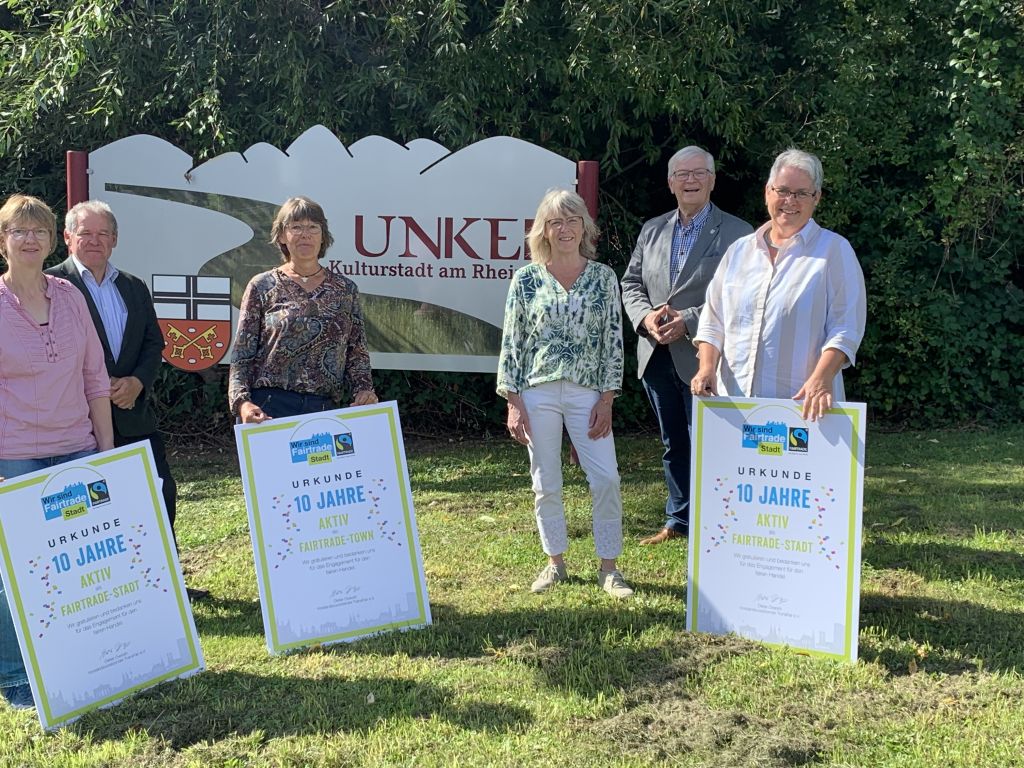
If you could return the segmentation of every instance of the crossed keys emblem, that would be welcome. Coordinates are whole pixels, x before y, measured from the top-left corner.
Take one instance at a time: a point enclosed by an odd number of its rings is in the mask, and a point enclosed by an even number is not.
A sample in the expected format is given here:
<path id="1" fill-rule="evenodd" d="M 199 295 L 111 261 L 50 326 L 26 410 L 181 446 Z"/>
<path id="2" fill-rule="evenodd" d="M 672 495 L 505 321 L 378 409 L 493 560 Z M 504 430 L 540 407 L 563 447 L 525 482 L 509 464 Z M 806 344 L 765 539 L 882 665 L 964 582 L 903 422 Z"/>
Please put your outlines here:
<path id="1" fill-rule="evenodd" d="M 183 358 L 185 350 L 193 346 L 198 350 L 200 359 L 213 359 L 212 343 L 217 337 L 217 327 L 212 326 L 202 333 L 193 338 L 184 333 L 173 325 L 168 324 L 166 333 L 173 343 L 170 358 Z M 185 343 L 179 344 L 183 339 Z M 201 342 L 207 342 L 204 346 Z"/>

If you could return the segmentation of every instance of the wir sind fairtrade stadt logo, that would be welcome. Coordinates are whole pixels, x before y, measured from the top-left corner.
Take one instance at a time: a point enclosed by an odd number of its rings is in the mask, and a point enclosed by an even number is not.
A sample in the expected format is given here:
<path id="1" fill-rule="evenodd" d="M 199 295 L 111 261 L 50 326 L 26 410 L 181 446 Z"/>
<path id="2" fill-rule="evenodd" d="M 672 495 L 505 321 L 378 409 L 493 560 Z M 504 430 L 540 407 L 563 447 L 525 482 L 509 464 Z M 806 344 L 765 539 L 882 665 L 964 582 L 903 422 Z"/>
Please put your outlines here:
<path id="1" fill-rule="evenodd" d="M 310 465 L 317 465 L 329 463 L 335 458 L 355 454 L 352 432 L 335 432 L 331 429 L 317 432 L 308 437 L 291 440 L 289 444 L 291 459 L 291 463 L 306 463 Z"/>
<path id="2" fill-rule="evenodd" d="M 47 493 L 50 488 L 59 484 L 55 475 L 45 486 L 40 500 L 46 520 L 69 519 L 84 516 L 90 509 L 110 502 L 110 491 L 107 481 L 95 471 L 82 468 L 72 470 L 78 477 L 67 477 L 63 480 L 64 486 L 61 490 Z"/>
<path id="3" fill-rule="evenodd" d="M 781 421 L 769 421 L 764 424 L 753 424 L 747 423 L 742 425 L 742 448 L 755 449 L 759 455 L 780 456 L 786 453 L 796 453 L 807 454 L 809 437 L 807 428 L 802 426 L 792 427 Z"/>

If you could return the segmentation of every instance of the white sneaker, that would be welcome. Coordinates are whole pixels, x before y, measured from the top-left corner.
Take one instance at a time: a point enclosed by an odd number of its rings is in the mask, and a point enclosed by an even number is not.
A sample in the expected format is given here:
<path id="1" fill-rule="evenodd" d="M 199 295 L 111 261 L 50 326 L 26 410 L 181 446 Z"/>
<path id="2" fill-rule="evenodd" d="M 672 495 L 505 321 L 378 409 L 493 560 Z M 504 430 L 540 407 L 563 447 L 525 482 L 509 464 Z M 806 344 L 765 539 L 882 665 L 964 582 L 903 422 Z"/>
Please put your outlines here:
<path id="1" fill-rule="evenodd" d="M 605 591 L 614 597 L 622 599 L 633 596 L 634 591 L 626 582 L 620 571 L 618 569 L 609 571 L 599 570 L 598 575 L 598 585 Z"/>
<path id="2" fill-rule="evenodd" d="M 545 591 L 558 582 L 567 580 L 567 573 L 564 564 L 557 566 L 549 563 L 540 573 L 531 586 L 532 593 L 540 593 Z"/>

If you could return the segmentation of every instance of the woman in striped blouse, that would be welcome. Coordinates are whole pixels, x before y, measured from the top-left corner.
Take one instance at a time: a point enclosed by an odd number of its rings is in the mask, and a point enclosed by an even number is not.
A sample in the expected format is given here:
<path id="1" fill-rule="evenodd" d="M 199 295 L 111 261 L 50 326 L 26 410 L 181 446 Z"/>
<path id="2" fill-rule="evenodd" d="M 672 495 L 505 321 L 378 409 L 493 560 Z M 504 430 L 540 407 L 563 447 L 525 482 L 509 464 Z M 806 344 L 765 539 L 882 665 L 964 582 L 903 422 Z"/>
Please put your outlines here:
<path id="1" fill-rule="evenodd" d="M 749 235 L 734 242 L 724 255 L 707 292 L 694 344 L 698 347 L 699 368 L 690 385 L 693 395 L 726 395 L 740 397 L 787 398 L 803 402 L 803 418 L 813 420 L 821 418 L 834 402 L 845 399 L 842 370 L 852 365 L 865 330 L 866 306 L 865 287 L 862 269 L 848 240 L 818 225 L 811 216 L 821 199 L 823 168 L 817 156 L 791 148 L 777 156 L 764 191 L 769 221 Z"/>

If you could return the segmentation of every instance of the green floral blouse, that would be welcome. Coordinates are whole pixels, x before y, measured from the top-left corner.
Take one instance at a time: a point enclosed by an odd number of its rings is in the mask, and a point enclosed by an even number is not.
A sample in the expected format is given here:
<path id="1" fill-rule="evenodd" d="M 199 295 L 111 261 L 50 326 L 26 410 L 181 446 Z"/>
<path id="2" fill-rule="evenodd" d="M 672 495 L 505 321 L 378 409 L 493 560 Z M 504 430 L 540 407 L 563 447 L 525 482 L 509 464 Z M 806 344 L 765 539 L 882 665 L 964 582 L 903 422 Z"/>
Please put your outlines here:
<path id="1" fill-rule="evenodd" d="M 569 291 L 565 290 L 543 265 L 533 264 L 520 268 L 512 278 L 505 309 L 503 335 L 497 375 L 497 392 L 503 396 L 546 382 L 566 380 L 600 392 L 621 390 L 623 369 L 623 350 L 619 285 L 614 271 L 605 265 L 589 261 Z"/>

